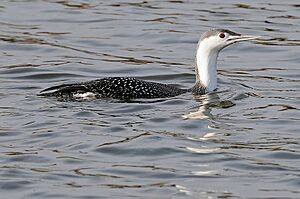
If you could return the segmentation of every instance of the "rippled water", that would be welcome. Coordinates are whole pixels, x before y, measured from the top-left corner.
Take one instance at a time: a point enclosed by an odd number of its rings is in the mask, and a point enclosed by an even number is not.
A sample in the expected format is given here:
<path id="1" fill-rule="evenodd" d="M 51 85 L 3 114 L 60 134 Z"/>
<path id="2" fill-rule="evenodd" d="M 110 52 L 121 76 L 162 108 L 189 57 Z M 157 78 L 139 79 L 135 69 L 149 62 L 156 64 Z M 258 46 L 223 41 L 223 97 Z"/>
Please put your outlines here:
<path id="1" fill-rule="evenodd" d="M 0 149 L 1 197 L 6 198 L 268 198 L 300 198 L 300 172 L 300 120 L 299 86 L 300 80 L 299 54 L 300 48 L 300 1 L 252 1 L 244 5 L 237 1 L 171 1 L 80 1 L 56 0 L 24 1 L 4 0 L 0 6 L 0 63 Z M 35 96 L 42 89 L 49 86 L 110 76 L 133 76 L 148 80 L 175 84 L 188 89 L 194 82 L 193 64 L 196 44 L 200 34 L 213 27 L 226 28 L 245 34 L 260 35 L 265 39 L 261 42 L 237 44 L 223 51 L 219 59 L 219 88 L 217 92 L 201 96 L 183 95 L 165 100 L 124 103 L 96 100 L 77 102 L 61 102 L 54 99 Z"/>

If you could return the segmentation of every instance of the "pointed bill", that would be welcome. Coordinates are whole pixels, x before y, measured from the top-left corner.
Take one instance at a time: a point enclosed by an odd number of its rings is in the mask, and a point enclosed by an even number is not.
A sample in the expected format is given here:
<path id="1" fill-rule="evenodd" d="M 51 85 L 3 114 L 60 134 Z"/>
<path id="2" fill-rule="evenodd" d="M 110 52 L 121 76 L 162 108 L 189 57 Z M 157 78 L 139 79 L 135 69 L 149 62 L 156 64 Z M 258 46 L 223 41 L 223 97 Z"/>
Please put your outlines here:
<path id="1" fill-rule="evenodd" d="M 235 36 L 237 35 L 233 36 L 230 36 L 227 41 L 231 43 L 239 42 L 244 41 L 256 40 L 256 39 L 260 38 L 260 36 L 244 35 Z"/>

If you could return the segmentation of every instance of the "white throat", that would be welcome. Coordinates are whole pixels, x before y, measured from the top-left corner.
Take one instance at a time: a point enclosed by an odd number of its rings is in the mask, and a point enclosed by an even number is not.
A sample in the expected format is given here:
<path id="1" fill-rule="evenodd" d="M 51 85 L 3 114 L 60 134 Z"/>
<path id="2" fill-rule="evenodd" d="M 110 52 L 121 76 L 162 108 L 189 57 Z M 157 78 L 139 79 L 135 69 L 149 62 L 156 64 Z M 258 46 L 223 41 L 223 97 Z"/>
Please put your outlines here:
<path id="1" fill-rule="evenodd" d="M 217 60 L 219 52 L 219 49 L 218 49 L 211 47 L 210 42 L 204 40 L 199 43 L 196 55 L 196 65 L 198 74 L 198 78 L 203 86 L 205 86 L 207 92 L 211 92 L 215 90 L 217 87 Z"/>

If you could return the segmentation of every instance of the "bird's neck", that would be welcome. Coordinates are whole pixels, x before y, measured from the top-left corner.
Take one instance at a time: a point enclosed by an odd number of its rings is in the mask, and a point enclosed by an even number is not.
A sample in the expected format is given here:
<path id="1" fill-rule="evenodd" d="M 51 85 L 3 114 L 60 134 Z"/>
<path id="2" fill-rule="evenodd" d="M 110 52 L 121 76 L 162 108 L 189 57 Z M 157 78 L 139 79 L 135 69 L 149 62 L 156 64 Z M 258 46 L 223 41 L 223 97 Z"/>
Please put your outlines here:
<path id="1" fill-rule="evenodd" d="M 201 43 L 200 43 L 197 50 L 196 55 L 195 65 L 196 77 L 196 84 L 200 82 L 205 88 L 206 92 L 211 92 L 215 90 L 217 87 L 217 59 L 219 52 L 220 51 L 214 50 L 213 50 L 206 45 Z"/>

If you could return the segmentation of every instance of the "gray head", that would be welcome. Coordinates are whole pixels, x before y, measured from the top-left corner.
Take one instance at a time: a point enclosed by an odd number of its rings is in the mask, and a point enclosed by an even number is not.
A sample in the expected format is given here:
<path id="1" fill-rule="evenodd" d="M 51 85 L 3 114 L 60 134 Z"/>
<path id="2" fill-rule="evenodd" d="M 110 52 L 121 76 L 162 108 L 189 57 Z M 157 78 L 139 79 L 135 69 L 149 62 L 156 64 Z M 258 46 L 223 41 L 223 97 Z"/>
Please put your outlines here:
<path id="1" fill-rule="evenodd" d="M 233 36 L 239 36 L 242 34 L 236 33 L 227 29 L 211 29 L 211 30 L 204 32 L 201 36 L 200 40 L 202 41 L 202 40 L 211 36 L 219 35 L 221 33 L 227 33 Z"/>
<path id="2" fill-rule="evenodd" d="M 217 88 L 217 58 L 220 51 L 224 48 L 234 43 L 244 41 L 257 39 L 258 37 L 246 35 L 242 35 L 225 29 L 213 29 L 203 33 L 199 41 L 197 50 L 196 55 L 196 82 L 200 82 L 207 92 L 211 92 Z"/>
<path id="3" fill-rule="evenodd" d="M 242 35 L 226 29 L 212 29 L 202 34 L 201 38 L 200 38 L 198 46 L 199 45 L 203 45 L 207 48 L 211 50 L 215 50 L 219 51 L 225 47 L 234 43 L 244 41 L 253 40 L 259 38 L 255 36 L 243 35 Z"/>

